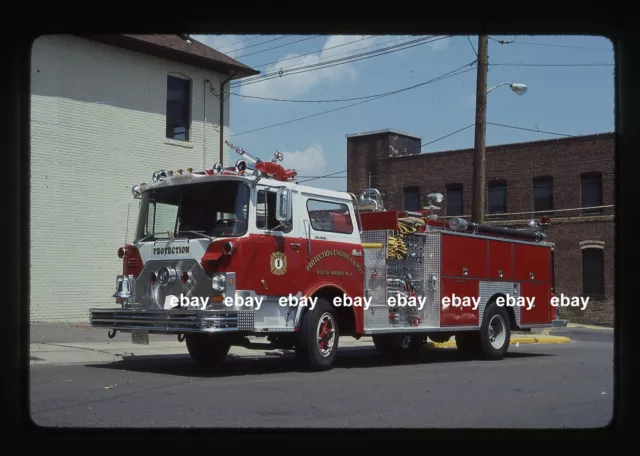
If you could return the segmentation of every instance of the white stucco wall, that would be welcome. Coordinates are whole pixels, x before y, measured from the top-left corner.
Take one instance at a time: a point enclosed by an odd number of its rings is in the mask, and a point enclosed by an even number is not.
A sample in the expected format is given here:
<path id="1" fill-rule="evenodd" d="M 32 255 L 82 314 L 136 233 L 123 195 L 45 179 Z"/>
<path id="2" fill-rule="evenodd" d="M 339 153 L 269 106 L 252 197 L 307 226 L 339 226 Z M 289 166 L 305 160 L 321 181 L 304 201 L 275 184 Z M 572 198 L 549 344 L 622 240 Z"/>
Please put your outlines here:
<path id="1" fill-rule="evenodd" d="M 131 241 L 137 218 L 138 200 L 132 199 L 131 186 L 136 183 L 151 182 L 153 171 L 211 167 L 219 158 L 219 102 L 203 81 L 209 79 L 217 91 L 224 76 L 209 71 L 69 36 L 48 36 L 37 39 L 32 48 L 31 95 L 31 246 L 30 315 L 32 321 L 88 321 L 88 308 L 112 306 L 116 275 L 122 272 L 122 264 L 116 253 L 125 240 Z M 166 80 L 168 73 L 179 73 L 192 79 L 192 125 L 189 145 L 165 139 Z M 225 106 L 224 137 L 228 139 L 229 99 Z M 224 164 L 229 165 L 229 154 L 226 150 Z"/>

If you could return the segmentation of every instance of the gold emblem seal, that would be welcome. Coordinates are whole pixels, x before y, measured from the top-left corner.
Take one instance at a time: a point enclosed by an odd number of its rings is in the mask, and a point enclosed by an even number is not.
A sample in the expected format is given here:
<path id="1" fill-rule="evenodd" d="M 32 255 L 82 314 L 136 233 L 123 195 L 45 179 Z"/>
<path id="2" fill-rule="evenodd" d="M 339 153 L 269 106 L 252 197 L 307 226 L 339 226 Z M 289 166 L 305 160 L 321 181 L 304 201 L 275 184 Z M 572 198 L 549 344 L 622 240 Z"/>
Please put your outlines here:
<path id="1" fill-rule="evenodd" d="M 287 260 L 285 254 L 282 252 L 274 252 L 271 256 L 271 270 L 272 274 L 277 275 L 282 275 L 286 273 L 287 265 Z"/>

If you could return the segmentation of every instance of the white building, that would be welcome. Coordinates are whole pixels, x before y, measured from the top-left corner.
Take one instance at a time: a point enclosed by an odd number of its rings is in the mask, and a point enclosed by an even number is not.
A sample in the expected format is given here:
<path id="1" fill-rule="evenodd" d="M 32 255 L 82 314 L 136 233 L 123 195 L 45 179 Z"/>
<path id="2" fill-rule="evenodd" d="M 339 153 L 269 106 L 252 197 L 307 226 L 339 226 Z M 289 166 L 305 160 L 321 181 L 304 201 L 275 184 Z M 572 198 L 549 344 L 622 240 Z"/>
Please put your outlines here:
<path id="1" fill-rule="evenodd" d="M 132 198 L 131 185 L 151 181 L 153 171 L 211 167 L 217 162 L 236 162 L 221 142 L 229 138 L 229 95 L 220 98 L 221 83 L 260 73 L 205 45 L 182 35 L 139 35 L 75 36 L 43 36 L 33 44 L 31 79 L 31 128 L 30 321 L 87 321 L 89 307 L 112 306 L 116 275 L 123 269 L 117 251 L 126 240 L 131 241 L 136 221 L 137 201 Z"/>

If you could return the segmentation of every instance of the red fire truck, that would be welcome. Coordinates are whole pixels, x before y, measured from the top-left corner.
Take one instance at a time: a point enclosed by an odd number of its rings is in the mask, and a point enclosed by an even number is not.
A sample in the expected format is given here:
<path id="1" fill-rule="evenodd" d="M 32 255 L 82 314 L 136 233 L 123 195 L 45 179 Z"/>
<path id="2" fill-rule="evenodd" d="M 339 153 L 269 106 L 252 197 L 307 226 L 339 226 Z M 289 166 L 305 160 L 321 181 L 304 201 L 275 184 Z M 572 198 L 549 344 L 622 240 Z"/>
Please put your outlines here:
<path id="1" fill-rule="evenodd" d="M 220 163 L 205 171 L 183 170 L 153 173 L 153 183 L 134 185 L 131 193 L 141 201 L 135 239 L 117 250 L 124 267 L 116 282 L 116 307 L 90 309 L 91 326 L 110 329 L 109 336 L 114 337 L 117 331 L 130 332 L 134 343 L 149 344 L 149 334 L 175 334 L 197 363 L 210 364 L 222 361 L 232 346 L 295 350 L 297 358 L 313 371 L 332 368 L 340 336 L 371 337 L 377 350 L 400 355 L 417 354 L 428 338 L 439 343 L 454 337 L 457 349 L 467 355 L 493 360 L 503 358 L 508 350 L 511 331 L 552 326 L 556 310 L 551 306 L 553 250 L 540 223 L 523 230 L 472 223 L 457 217 L 444 222 L 436 215 L 437 205 L 415 213 L 385 209 L 379 191 L 367 188 L 359 196 L 296 184 L 296 173 L 281 166 L 282 154 L 278 153 L 267 163 L 230 144 L 242 156 L 234 167 L 224 168 Z M 442 202 L 442 194 L 428 195 L 433 205 Z"/>

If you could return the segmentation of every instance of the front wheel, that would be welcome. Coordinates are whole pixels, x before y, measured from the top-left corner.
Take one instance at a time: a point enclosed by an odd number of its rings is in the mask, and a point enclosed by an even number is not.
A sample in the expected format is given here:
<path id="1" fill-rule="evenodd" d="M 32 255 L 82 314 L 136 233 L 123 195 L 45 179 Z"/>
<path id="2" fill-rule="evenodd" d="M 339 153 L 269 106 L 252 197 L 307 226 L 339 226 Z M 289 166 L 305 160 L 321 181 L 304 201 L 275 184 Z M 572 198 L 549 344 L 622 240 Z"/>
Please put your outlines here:
<path id="1" fill-rule="evenodd" d="M 312 310 L 307 311 L 303 318 L 295 349 L 297 360 L 306 368 L 315 371 L 327 370 L 332 368 L 338 348 L 339 334 L 339 329 L 336 312 L 333 306 L 327 301 L 322 298 L 318 299 L 316 307 Z"/>
<path id="2" fill-rule="evenodd" d="M 186 334 L 185 339 L 187 348 L 190 355 L 197 363 L 206 366 L 215 366 L 221 363 L 227 355 L 230 349 L 231 345 L 229 341 L 219 336 L 215 335 L 198 333 Z"/>

